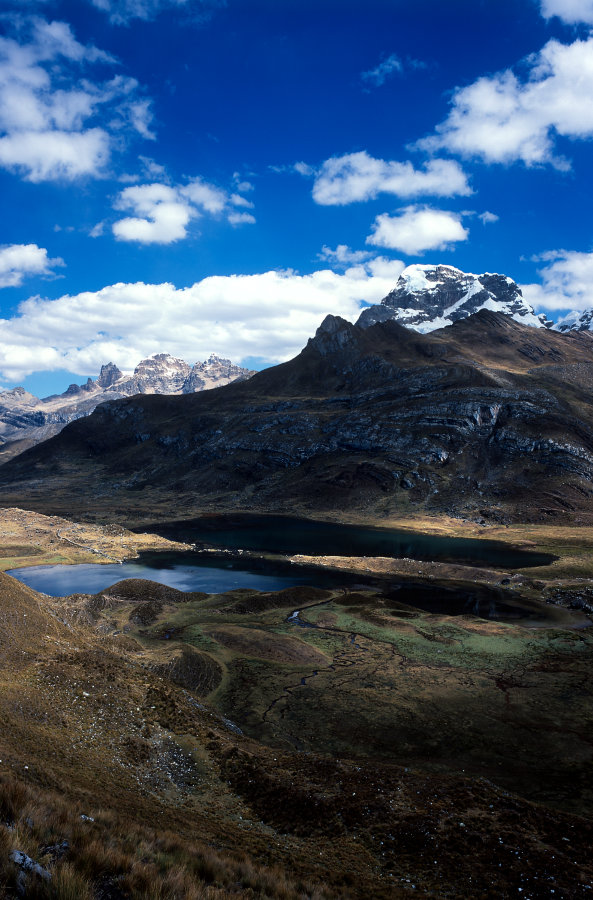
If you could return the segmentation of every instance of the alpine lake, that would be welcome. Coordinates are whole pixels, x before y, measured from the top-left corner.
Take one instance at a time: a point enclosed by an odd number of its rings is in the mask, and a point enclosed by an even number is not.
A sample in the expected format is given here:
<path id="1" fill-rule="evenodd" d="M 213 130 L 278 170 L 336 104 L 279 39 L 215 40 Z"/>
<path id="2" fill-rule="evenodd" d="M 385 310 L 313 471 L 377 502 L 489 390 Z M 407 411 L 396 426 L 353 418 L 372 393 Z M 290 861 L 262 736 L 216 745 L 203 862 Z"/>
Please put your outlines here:
<path id="1" fill-rule="evenodd" d="M 296 518 L 239 514 L 207 517 L 164 524 L 156 523 L 145 529 L 169 539 L 192 544 L 196 550 L 187 552 L 149 552 L 122 563 L 38 566 L 10 570 L 9 574 L 33 589 L 57 598 L 78 593 L 95 594 L 125 579 L 145 579 L 187 592 L 198 591 L 214 594 L 240 589 L 268 592 L 304 585 L 348 591 L 366 589 L 387 591 L 398 602 L 431 613 L 443 615 L 467 615 L 531 625 L 546 625 L 546 607 L 535 613 L 532 603 L 523 607 L 511 591 L 481 584 L 449 586 L 437 583 L 410 581 L 401 578 L 365 576 L 358 573 L 295 564 L 288 558 L 294 554 L 402 558 L 426 561 L 450 562 L 470 566 L 508 570 L 549 565 L 555 559 L 552 555 L 513 548 L 501 542 L 431 535 L 400 530 L 329 523 Z"/>

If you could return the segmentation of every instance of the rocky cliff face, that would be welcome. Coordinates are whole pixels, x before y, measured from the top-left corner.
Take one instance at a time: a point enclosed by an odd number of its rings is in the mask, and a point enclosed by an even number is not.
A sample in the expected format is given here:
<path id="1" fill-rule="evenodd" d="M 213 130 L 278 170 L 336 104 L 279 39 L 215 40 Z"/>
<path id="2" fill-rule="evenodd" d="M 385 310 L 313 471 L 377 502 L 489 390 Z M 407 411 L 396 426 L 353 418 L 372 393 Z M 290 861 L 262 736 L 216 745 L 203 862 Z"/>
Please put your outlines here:
<path id="1" fill-rule="evenodd" d="M 553 324 L 542 315 L 535 315 L 533 308 L 524 301 L 520 288 L 511 278 L 503 275 L 486 273 L 481 275 L 465 273 L 451 266 L 439 265 L 411 265 L 402 272 L 394 289 L 379 304 L 365 309 L 358 320 L 360 327 L 366 327 L 392 318 L 409 328 L 425 333 L 441 328 L 483 309 L 507 314 L 520 323 L 537 327 L 549 327 Z"/>
<path id="2" fill-rule="evenodd" d="M 253 373 L 213 354 L 204 362 L 198 362 L 193 367 L 183 360 L 161 353 L 141 361 L 131 375 L 126 375 L 112 362 L 102 366 L 97 380 L 88 379 L 83 385 L 73 384 L 62 394 L 40 399 L 20 387 L 0 393 L 0 461 L 58 433 L 67 423 L 88 415 L 101 403 L 139 394 L 181 394 L 192 393 L 227 384 L 235 380 L 249 378 Z"/>
<path id="3" fill-rule="evenodd" d="M 22 503 L 42 511 L 150 521 L 155 512 L 171 518 L 189 517 L 205 510 L 239 509 L 329 513 L 342 508 L 379 517 L 414 511 L 449 514 L 494 521 L 524 520 L 593 522 L 593 335 L 587 332 L 565 334 L 523 326 L 508 316 L 483 310 L 444 329 L 425 335 L 406 329 L 393 319 L 365 328 L 329 316 L 296 359 L 216 391 L 180 396 L 143 395 L 99 406 L 92 415 L 71 424 L 56 437 L 0 467 L 0 501 L 4 506 Z M 94 484 L 91 504 L 85 485 Z"/>

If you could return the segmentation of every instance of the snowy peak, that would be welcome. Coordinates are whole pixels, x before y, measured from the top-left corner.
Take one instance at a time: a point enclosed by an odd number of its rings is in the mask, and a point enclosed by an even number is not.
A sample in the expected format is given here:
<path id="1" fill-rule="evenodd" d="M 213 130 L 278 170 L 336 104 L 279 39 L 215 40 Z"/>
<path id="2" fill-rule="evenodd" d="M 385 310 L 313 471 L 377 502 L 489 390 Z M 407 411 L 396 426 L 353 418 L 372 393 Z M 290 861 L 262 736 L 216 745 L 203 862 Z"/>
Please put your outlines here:
<path id="1" fill-rule="evenodd" d="M 562 332 L 577 331 L 593 331 L 593 309 L 589 308 L 581 312 L 575 311 L 569 313 L 558 321 L 554 326 L 554 330 Z"/>
<path id="2" fill-rule="evenodd" d="M 408 328 L 425 333 L 444 327 L 469 316 L 481 309 L 504 313 L 522 324 L 538 327 L 550 327 L 552 323 L 543 315 L 536 315 L 533 309 L 523 298 L 520 288 L 510 277 L 498 274 L 486 273 L 479 275 L 463 272 L 455 267 L 443 265 L 410 265 L 402 272 L 394 289 L 377 305 L 364 309 L 357 323 L 364 328 L 389 319 L 395 319 Z"/>
<path id="3" fill-rule="evenodd" d="M 115 382 L 113 386 L 115 390 L 125 390 L 132 393 L 154 393 L 175 394 L 181 392 L 184 383 L 191 371 L 191 366 L 185 361 L 165 353 L 159 353 L 141 361 L 136 367 L 131 378 L 124 381 Z"/>
<path id="4" fill-rule="evenodd" d="M 191 370 L 185 380 L 182 387 L 182 393 L 191 393 L 223 385 L 236 380 L 244 380 L 254 373 L 231 362 L 231 360 L 219 357 L 213 352 L 206 361 L 196 363 Z"/>

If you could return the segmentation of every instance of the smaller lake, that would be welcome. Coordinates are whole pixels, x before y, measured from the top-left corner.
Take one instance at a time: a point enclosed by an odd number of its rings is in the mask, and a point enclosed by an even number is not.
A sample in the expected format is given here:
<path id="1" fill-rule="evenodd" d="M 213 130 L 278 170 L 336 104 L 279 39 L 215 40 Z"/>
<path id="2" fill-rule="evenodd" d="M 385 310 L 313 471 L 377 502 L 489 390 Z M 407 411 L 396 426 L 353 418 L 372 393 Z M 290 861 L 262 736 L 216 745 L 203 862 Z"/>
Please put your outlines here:
<path id="1" fill-rule="evenodd" d="M 518 549 L 499 541 L 439 536 L 394 529 L 339 524 L 280 516 L 239 514 L 235 515 L 207 516 L 191 520 L 146 525 L 140 530 L 155 533 L 170 539 L 207 546 L 284 554 L 402 557 L 428 561 L 452 562 L 510 570 L 551 564 L 556 559 L 553 555 Z"/>
<path id="2" fill-rule="evenodd" d="M 215 558 L 198 553 L 161 553 L 144 553 L 139 559 L 117 564 L 95 564 L 40 566 L 11 570 L 8 574 L 37 591 L 57 597 L 78 593 L 93 594 L 107 589 L 114 584 L 125 579 L 140 578 L 158 582 L 183 591 L 202 591 L 206 593 L 220 593 L 239 588 L 263 591 L 275 591 L 298 585 L 307 585 L 336 590 L 373 588 L 397 604 L 438 614 L 467 615 L 536 627 L 546 626 L 583 627 L 590 624 L 582 615 L 535 602 L 521 601 L 513 591 L 483 585 L 449 587 L 428 582 L 412 583 L 386 578 L 365 577 L 360 574 L 293 565 L 281 559 L 243 557 Z"/>
<path id="3" fill-rule="evenodd" d="M 321 587 L 360 582 L 360 578 L 347 573 L 345 578 L 312 568 L 302 568 L 286 563 L 262 560 L 208 558 L 196 553 L 161 553 L 143 553 L 139 559 L 126 561 L 121 564 L 87 564 L 26 567 L 8 571 L 10 575 L 35 590 L 53 596 L 67 596 L 74 593 L 94 594 L 106 589 L 119 581 L 132 578 L 148 579 L 184 591 L 202 591 L 208 593 L 219 593 L 239 588 L 263 591 L 275 591 L 297 585 L 309 584 Z"/>

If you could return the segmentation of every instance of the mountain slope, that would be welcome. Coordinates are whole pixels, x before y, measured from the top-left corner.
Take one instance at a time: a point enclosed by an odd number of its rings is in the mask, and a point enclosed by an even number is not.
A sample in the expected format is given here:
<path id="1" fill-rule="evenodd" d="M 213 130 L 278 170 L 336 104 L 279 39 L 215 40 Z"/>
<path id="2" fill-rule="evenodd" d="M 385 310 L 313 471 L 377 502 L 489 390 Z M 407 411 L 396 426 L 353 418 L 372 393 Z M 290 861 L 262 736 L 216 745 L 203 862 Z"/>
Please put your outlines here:
<path id="1" fill-rule="evenodd" d="M 412 883 L 427 897 L 545 897 L 552 888 L 560 898 L 584 897 L 592 880 L 590 800 L 593 639 L 589 633 L 527 628 L 465 617 L 453 618 L 410 610 L 396 593 L 327 591 L 302 586 L 264 595 L 247 589 L 212 595 L 182 592 L 142 579 L 126 580 L 96 594 L 54 598 L 32 591 L 0 572 L 0 889 L 2 897 L 91 900 L 207 900 L 367 900 L 409 899 Z M 43 880 L 16 868 L 24 853 L 47 874 Z M 315 629 L 286 623 L 296 605 Z"/>
<path id="2" fill-rule="evenodd" d="M 215 391 L 178 397 L 143 395 L 99 406 L 91 416 L 72 423 L 57 437 L 17 457 L 0 469 L 0 502 L 79 517 L 112 517 L 126 522 L 186 517 L 205 510 L 240 509 L 331 513 L 346 507 L 351 515 L 387 516 L 413 510 L 501 520 L 593 520 L 593 334 L 561 333 L 519 325 L 509 317 L 484 310 L 441 331 L 422 336 L 391 320 L 365 329 L 330 315 L 296 359 Z"/>
<path id="3" fill-rule="evenodd" d="M 364 310 L 358 320 L 358 324 L 365 327 L 390 319 L 395 319 L 405 326 L 424 333 L 436 330 L 484 309 L 509 315 L 522 324 L 538 327 L 549 327 L 553 324 L 543 315 L 535 315 L 533 308 L 526 303 L 517 284 L 507 276 L 488 273 L 477 275 L 463 272 L 455 267 L 443 265 L 416 265 L 407 266 L 401 274 L 395 287 L 380 303 Z"/>

